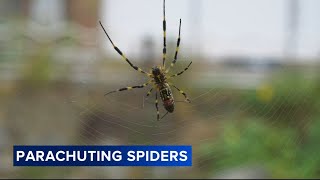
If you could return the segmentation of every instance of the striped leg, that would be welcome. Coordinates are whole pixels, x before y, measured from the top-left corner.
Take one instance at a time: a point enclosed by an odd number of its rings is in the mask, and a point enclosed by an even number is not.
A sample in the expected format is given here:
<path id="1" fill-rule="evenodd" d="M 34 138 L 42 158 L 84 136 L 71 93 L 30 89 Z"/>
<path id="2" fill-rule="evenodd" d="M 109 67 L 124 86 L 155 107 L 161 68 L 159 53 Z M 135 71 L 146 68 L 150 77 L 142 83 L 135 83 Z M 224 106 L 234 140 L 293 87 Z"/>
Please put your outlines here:
<path id="1" fill-rule="evenodd" d="M 174 85 L 171 85 L 176 89 L 183 95 L 184 95 L 185 99 L 185 101 L 189 102 L 190 103 L 191 103 L 190 99 L 187 97 L 186 93 L 183 93 L 185 92 L 181 90 Z"/>
<path id="2" fill-rule="evenodd" d="M 105 94 L 105 96 L 112 93 L 120 91 L 131 90 L 135 88 L 143 88 L 149 84 L 151 82 L 146 82 L 148 83 L 145 83 L 141 85 L 129 87 L 121 88 L 117 90 L 112 91 Z"/>
<path id="3" fill-rule="evenodd" d="M 166 73 L 168 73 L 171 67 L 172 68 L 173 67 L 177 60 L 179 49 L 180 44 L 180 40 L 181 26 L 181 20 L 180 18 L 179 28 L 179 32 L 178 36 L 176 49 L 174 59 L 171 64 L 170 66 L 166 71 Z"/>
<path id="4" fill-rule="evenodd" d="M 192 63 L 192 60 L 187 67 L 182 71 L 176 74 L 169 76 L 171 77 L 175 77 L 180 75 L 187 70 L 188 70 L 188 69 Z"/>
<path id="5" fill-rule="evenodd" d="M 146 96 L 148 97 L 151 93 L 153 89 L 152 87 L 148 92 Z"/>
<path id="6" fill-rule="evenodd" d="M 151 77 L 151 74 L 148 73 L 144 71 L 140 68 L 134 65 L 130 62 L 128 58 L 126 58 L 125 54 L 123 54 L 117 46 L 116 47 L 106 31 L 101 22 L 100 20 L 99 22 L 101 26 L 108 38 L 115 50 L 121 55 L 124 60 L 128 62 L 131 67 L 140 72 L 146 74 L 150 77 Z"/>
<path id="7" fill-rule="evenodd" d="M 159 122 L 160 113 L 159 115 L 158 101 L 158 94 L 156 91 L 156 96 L 155 105 L 157 112 L 157 119 Z"/>
<path id="8" fill-rule="evenodd" d="M 163 69 L 165 69 L 166 51 L 166 26 L 165 11 L 165 0 L 163 2 Z"/>

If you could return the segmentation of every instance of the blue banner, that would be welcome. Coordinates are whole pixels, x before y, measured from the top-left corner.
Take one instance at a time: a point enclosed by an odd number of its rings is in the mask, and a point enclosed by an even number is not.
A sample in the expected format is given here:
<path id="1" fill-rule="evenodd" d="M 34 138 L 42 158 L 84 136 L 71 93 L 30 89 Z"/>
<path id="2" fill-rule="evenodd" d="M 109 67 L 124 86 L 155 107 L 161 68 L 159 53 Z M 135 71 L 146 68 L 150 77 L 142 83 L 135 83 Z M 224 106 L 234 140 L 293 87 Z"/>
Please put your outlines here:
<path id="1" fill-rule="evenodd" d="M 120 146 L 13 146 L 13 165 L 16 166 L 192 166 L 192 146 L 164 145 L 141 145 L 135 146 L 131 145 L 127 146 L 124 145 Z"/>

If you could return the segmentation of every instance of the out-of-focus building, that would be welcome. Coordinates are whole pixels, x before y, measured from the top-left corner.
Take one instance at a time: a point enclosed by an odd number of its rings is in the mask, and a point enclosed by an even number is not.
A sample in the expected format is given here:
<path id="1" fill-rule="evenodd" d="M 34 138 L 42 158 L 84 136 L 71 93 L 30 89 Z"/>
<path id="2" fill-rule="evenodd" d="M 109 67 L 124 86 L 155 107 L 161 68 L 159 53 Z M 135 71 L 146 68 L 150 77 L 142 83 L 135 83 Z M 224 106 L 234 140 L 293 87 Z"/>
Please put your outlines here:
<path id="1" fill-rule="evenodd" d="M 54 1 L 28 0 L 24 1 L 16 0 L 4 0 L 0 2 L 0 39 L 2 52 L 6 52 L 11 51 L 15 59 L 21 59 L 16 64 L 12 64 L 13 62 L 2 64 L 2 73 L 6 73 L 6 79 L 17 79 L 20 66 L 25 63 L 25 55 L 40 52 L 44 48 L 49 48 L 50 54 L 53 58 L 51 59 L 61 63 L 65 63 L 73 67 L 70 72 L 72 77 L 71 79 L 76 79 L 79 75 L 81 79 L 89 76 L 90 64 L 99 59 L 98 55 L 97 30 L 99 7 L 100 1 L 96 0 L 90 1 L 81 0 L 77 1 L 72 0 L 66 1 L 62 0 Z M 86 77 L 80 74 L 86 73 Z M 4 60 L 9 59 L 4 56 Z"/>

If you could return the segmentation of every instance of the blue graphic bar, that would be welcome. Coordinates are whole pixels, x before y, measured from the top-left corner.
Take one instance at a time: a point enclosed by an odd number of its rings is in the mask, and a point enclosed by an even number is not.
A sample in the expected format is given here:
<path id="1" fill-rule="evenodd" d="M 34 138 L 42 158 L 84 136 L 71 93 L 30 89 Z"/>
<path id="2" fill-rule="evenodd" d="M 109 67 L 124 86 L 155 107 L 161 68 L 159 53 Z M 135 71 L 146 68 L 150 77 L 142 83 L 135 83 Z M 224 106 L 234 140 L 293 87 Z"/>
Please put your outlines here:
<path id="1" fill-rule="evenodd" d="M 13 147 L 13 165 L 16 166 L 192 166 L 192 146 L 182 145 L 140 145 L 136 146 L 132 145 L 127 146 L 123 145 L 119 146 L 27 146 L 17 145 Z"/>

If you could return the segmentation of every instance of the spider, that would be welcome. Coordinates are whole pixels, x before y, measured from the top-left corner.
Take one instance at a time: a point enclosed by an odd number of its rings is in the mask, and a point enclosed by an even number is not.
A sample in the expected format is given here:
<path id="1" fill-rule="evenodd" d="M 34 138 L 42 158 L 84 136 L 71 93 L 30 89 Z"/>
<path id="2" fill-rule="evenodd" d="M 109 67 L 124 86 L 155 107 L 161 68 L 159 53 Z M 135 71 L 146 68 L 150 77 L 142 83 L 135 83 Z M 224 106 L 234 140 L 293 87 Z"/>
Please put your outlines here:
<path id="1" fill-rule="evenodd" d="M 184 73 L 189 68 L 192 63 L 192 60 L 183 71 L 171 75 L 169 74 L 170 68 L 174 67 L 177 60 L 179 49 L 180 42 L 181 22 L 181 18 L 179 24 L 179 32 L 176 47 L 174 58 L 171 63 L 171 65 L 167 68 L 165 67 L 166 55 L 166 29 L 165 6 L 165 0 L 163 0 L 163 44 L 162 65 L 156 66 L 151 69 L 149 73 L 136 66 L 132 64 L 122 51 L 114 44 L 104 27 L 100 20 L 99 22 L 102 28 L 109 40 L 113 47 L 132 68 L 144 74 L 150 78 L 149 81 L 141 85 L 134 86 L 122 88 L 106 93 L 105 96 L 111 93 L 120 91 L 131 90 L 137 88 L 143 88 L 149 85 L 149 84 L 153 84 L 153 86 L 148 92 L 146 96 L 148 97 L 154 89 L 156 90 L 155 97 L 156 97 L 155 101 L 155 105 L 157 112 L 157 120 L 160 120 L 160 117 L 158 105 L 158 91 L 164 107 L 167 112 L 161 118 L 161 119 L 170 112 L 171 114 L 174 110 L 175 103 L 170 86 L 174 87 L 177 90 L 185 97 L 185 102 L 192 103 L 186 94 L 186 93 L 168 81 L 168 79 L 178 76 Z"/>

